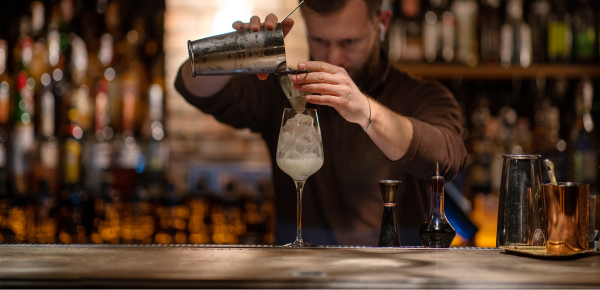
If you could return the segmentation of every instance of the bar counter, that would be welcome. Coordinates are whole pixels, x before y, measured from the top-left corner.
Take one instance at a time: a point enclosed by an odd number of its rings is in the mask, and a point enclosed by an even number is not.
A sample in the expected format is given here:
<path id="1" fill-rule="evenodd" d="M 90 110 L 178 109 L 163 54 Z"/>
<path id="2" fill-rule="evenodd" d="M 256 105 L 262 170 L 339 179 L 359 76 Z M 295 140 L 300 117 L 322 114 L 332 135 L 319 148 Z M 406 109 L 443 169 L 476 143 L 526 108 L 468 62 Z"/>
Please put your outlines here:
<path id="1" fill-rule="evenodd" d="M 0 245 L 0 288 L 34 287 L 39 288 L 441 288 L 600 288 L 600 253 L 592 253 L 578 259 L 546 260 L 507 254 L 502 250 L 491 248 L 463 248 L 435 249 L 413 248 L 325 247 L 296 249 L 273 246 L 120 245 Z"/>

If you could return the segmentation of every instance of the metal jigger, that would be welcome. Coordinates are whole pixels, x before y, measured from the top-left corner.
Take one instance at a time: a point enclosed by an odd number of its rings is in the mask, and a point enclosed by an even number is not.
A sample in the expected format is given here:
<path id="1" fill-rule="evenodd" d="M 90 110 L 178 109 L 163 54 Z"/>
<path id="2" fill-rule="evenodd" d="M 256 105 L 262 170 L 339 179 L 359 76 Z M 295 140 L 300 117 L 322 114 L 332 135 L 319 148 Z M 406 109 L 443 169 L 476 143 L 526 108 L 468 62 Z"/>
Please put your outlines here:
<path id="1" fill-rule="evenodd" d="M 400 247 L 400 240 L 395 211 L 396 205 L 396 199 L 399 189 L 401 181 L 395 180 L 381 180 L 379 182 L 384 204 L 383 203 L 384 208 L 379 240 L 378 247 Z"/>

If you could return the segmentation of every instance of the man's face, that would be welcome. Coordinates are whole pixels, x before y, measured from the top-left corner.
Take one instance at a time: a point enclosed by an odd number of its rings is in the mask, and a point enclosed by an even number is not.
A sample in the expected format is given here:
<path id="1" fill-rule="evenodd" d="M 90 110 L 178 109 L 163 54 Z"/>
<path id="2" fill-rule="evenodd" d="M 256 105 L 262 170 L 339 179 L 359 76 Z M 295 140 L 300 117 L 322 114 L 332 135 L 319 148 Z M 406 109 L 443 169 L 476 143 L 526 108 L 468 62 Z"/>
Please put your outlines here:
<path id="1" fill-rule="evenodd" d="M 354 79 L 359 77 L 366 67 L 371 65 L 377 58 L 379 51 L 379 29 L 372 16 L 367 14 L 367 7 L 364 0 L 348 0 L 344 8 L 334 13 L 327 15 L 320 15 L 307 6 L 302 8 L 303 13 L 306 23 L 311 60 L 317 61 L 321 61 L 345 68 L 349 74 Z"/>

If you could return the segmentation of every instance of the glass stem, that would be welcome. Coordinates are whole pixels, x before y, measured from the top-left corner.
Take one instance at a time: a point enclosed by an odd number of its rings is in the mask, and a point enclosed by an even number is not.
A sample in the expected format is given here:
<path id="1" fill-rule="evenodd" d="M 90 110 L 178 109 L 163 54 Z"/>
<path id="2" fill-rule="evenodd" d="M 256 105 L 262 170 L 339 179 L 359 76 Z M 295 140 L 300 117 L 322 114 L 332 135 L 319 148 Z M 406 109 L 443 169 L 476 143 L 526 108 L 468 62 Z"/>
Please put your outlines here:
<path id="1" fill-rule="evenodd" d="M 295 180 L 296 189 L 297 193 L 297 232 L 296 241 L 302 241 L 302 235 L 301 231 L 302 221 L 302 195 L 305 181 L 297 181 Z"/>

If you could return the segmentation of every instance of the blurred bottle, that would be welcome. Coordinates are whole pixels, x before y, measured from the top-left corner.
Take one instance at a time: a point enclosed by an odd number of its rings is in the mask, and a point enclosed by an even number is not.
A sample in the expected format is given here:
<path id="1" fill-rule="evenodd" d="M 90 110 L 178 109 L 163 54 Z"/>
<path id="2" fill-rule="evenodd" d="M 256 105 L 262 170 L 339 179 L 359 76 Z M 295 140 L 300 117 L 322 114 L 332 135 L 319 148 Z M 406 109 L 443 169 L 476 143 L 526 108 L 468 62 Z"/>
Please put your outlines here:
<path id="1" fill-rule="evenodd" d="M 90 234 L 91 242 L 98 244 L 107 243 L 114 244 L 118 244 L 120 241 L 122 233 L 122 203 L 112 186 L 111 178 L 107 177 L 103 182 L 101 188 L 101 198 L 96 198 L 94 201 L 94 215 L 93 225 Z"/>
<path id="2" fill-rule="evenodd" d="M 35 177 L 32 181 L 33 186 L 41 193 L 39 186 L 43 185 L 45 194 L 58 192 L 58 168 L 59 152 L 58 137 L 56 134 L 56 114 L 57 110 L 56 101 L 57 97 L 55 94 L 56 84 L 52 79 L 53 70 L 55 65 L 56 50 L 51 51 L 50 49 L 56 49 L 57 43 L 56 34 L 48 34 L 48 41 L 42 38 L 45 25 L 45 9 L 42 2 L 37 1 L 31 4 L 32 10 L 32 34 L 38 39 L 34 46 L 34 59 L 33 63 L 34 71 L 41 70 L 34 74 L 34 78 L 39 80 L 38 92 L 36 98 L 36 111 L 38 111 L 36 121 L 36 154 L 34 160 L 34 173 Z"/>
<path id="3" fill-rule="evenodd" d="M 0 195 L 8 199 L 9 185 L 8 183 L 10 178 L 9 167 L 12 155 L 12 149 L 10 137 L 10 131 L 11 123 L 10 121 L 12 96 L 14 89 L 12 80 L 9 75 L 7 63 L 9 54 L 7 44 L 5 40 L 0 39 Z"/>
<path id="4" fill-rule="evenodd" d="M 57 234 L 58 221 L 55 192 L 51 191 L 50 190 L 46 181 L 40 181 L 38 193 L 35 201 L 35 214 L 34 221 L 35 227 L 34 236 L 29 238 L 29 241 L 33 243 L 55 243 Z"/>
<path id="5" fill-rule="evenodd" d="M 451 6 L 451 10 L 456 20 L 457 42 L 456 53 L 455 57 L 457 61 L 472 67 L 478 64 L 478 48 L 477 29 L 478 5 L 476 1 L 472 0 L 455 0 Z"/>
<path id="6" fill-rule="evenodd" d="M 115 187 L 124 198 L 132 200 L 135 190 L 135 186 L 139 179 L 139 175 L 143 172 L 146 166 L 146 161 L 142 153 L 137 136 L 139 128 L 136 124 L 136 110 L 140 110 L 139 103 L 140 96 L 139 76 L 136 70 L 129 69 L 123 76 L 121 91 L 122 95 L 122 108 L 121 115 L 122 125 L 119 133 L 113 142 L 113 150 L 116 154 L 116 158 L 115 162 L 111 164 L 112 168 L 111 170 L 115 179 Z"/>
<path id="7" fill-rule="evenodd" d="M 455 21 L 454 16 L 448 9 L 449 5 L 447 0 L 430 0 L 430 5 L 428 10 L 425 14 L 423 25 L 423 47 L 425 59 L 429 62 L 444 61 L 449 63 L 453 61 L 454 55 Z"/>
<path id="8" fill-rule="evenodd" d="M 509 0 L 506 7 L 507 17 L 505 23 L 502 27 L 501 36 L 500 60 L 503 67 L 507 68 L 512 64 L 527 68 L 531 64 L 532 54 L 532 46 L 531 29 L 528 24 L 523 21 L 523 0 Z"/>
<path id="9" fill-rule="evenodd" d="M 267 180 L 258 180 L 256 184 L 253 184 L 249 192 L 242 199 L 243 205 L 244 219 L 246 223 L 247 232 L 242 241 L 243 244 L 253 244 L 260 245 L 273 243 L 272 228 L 272 224 L 269 223 L 272 221 L 272 203 L 270 191 L 270 182 Z"/>
<path id="10" fill-rule="evenodd" d="M 571 60 L 572 50 L 572 20 L 571 15 L 567 9 L 567 2 L 562 0 L 554 0 L 553 9 L 549 17 L 548 26 L 548 60 L 552 62 L 565 62 Z"/>
<path id="11" fill-rule="evenodd" d="M 239 198 L 237 184 L 229 174 L 222 174 L 219 177 L 219 189 L 210 199 L 210 225 L 211 239 L 214 244 L 239 244 L 241 238 L 246 232 L 245 222 L 242 219 L 243 214 L 241 201 Z"/>
<path id="12" fill-rule="evenodd" d="M 471 169 L 470 182 L 472 187 L 471 190 L 476 193 L 487 193 L 491 192 L 490 185 L 490 169 L 493 153 L 495 148 L 492 137 L 487 131 L 492 118 L 489 106 L 489 97 L 486 90 L 483 90 L 480 96 L 477 97 L 477 106 L 473 111 L 471 116 L 472 132 L 470 139 L 471 149 L 473 153 L 474 162 Z"/>
<path id="13" fill-rule="evenodd" d="M 82 142 L 84 139 L 84 133 L 87 133 L 89 128 L 90 109 L 89 96 L 89 87 L 73 78 L 72 84 L 72 88 L 69 93 L 69 106 L 67 112 L 68 121 L 63 126 L 64 138 L 64 155 L 62 164 L 64 168 L 64 187 L 71 188 L 75 186 L 80 187 L 83 185 L 82 180 Z M 83 45 L 83 47 L 73 49 L 73 57 L 80 57 L 76 53 L 84 53 L 85 44 L 75 44 L 75 46 Z M 72 71 L 76 74 L 84 70 L 85 64 L 82 64 L 83 67 L 78 67 Z M 77 41 L 83 41 L 78 38 Z"/>
<path id="14" fill-rule="evenodd" d="M 10 139 L 10 112 L 12 91 L 14 91 L 13 83 L 9 75 L 7 62 L 9 55 L 7 44 L 5 40 L 0 39 L 0 243 L 6 243 L 11 242 L 13 234 L 10 228 L 9 219 L 9 215 L 11 208 L 11 179 L 9 166 L 12 160 L 12 143 Z"/>
<path id="15" fill-rule="evenodd" d="M 497 64 L 499 59 L 500 53 L 499 49 L 500 47 L 501 13 L 500 8 L 500 0 L 484 0 L 481 2 L 480 27 L 481 31 L 480 36 L 481 37 L 480 41 L 481 61 L 484 63 L 493 64 Z"/>
<path id="16" fill-rule="evenodd" d="M 148 91 L 148 102 L 149 108 L 148 117 L 144 126 L 146 145 L 145 149 L 146 153 L 147 167 L 144 173 L 144 183 L 152 199 L 156 199 L 164 194 L 164 188 L 166 188 L 165 171 L 168 165 L 169 149 L 168 144 L 162 140 L 166 137 L 163 124 L 164 120 L 164 101 L 163 99 L 164 91 L 163 87 L 164 83 L 164 79 L 157 76 Z"/>
<path id="17" fill-rule="evenodd" d="M 100 48 L 98 52 L 98 58 L 101 65 L 97 67 L 97 78 L 95 86 L 94 115 L 94 130 L 90 132 L 90 137 L 86 142 L 85 151 L 86 161 L 86 187 L 91 194 L 96 198 L 101 198 L 103 183 L 107 180 L 111 163 L 113 130 L 110 126 L 110 105 L 109 90 L 112 84 L 111 83 L 115 76 L 115 70 L 111 67 L 113 58 L 113 40 L 110 34 L 104 33 L 100 39 Z"/>
<path id="18" fill-rule="evenodd" d="M 37 154 L 35 159 L 36 183 L 45 182 L 45 186 L 47 186 L 49 191 L 58 191 L 58 168 L 59 152 L 58 137 L 55 130 L 56 97 L 54 93 L 54 87 L 49 73 L 44 73 L 41 78 L 41 82 L 43 90 L 38 100 L 40 110 L 38 126 L 39 128 L 37 136 Z"/>
<path id="19" fill-rule="evenodd" d="M 69 244 L 72 243 L 87 243 L 88 239 L 88 233 L 84 223 L 84 219 L 87 212 L 84 210 L 86 202 L 88 198 L 87 194 L 79 184 L 73 184 L 66 189 L 62 194 L 58 205 L 59 217 L 60 219 L 58 225 L 58 238 L 61 243 Z"/>
<path id="20" fill-rule="evenodd" d="M 132 201 L 123 203 L 122 218 L 122 242 L 129 244 L 150 244 L 155 231 L 155 220 L 153 216 L 153 209 L 152 204 L 149 199 L 147 191 L 143 185 L 137 184 L 135 188 L 135 194 Z"/>
<path id="21" fill-rule="evenodd" d="M 593 86 L 590 80 L 585 79 L 578 84 L 575 91 L 575 112 L 576 120 L 571 132 L 572 144 L 572 182 L 579 182 L 590 183 L 594 187 L 597 183 L 597 154 L 595 150 L 597 139 L 594 122 L 591 113 L 593 101 Z"/>
<path id="22" fill-rule="evenodd" d="M 402 18 L 400 30 L 401 30 L 402 44 L 400 49 L 401 51 L 401 60 L 409 62 L 418 62 L 423 60 L 423 51 L 422 28 L 422 19 L 420 3 L 421 0 L 400 0 L 401 10 L 400 8 Z"/>
<path id="23" fill-rule="evenodd" d="M 20 36 L 14 51 L 14 57 L 18 60 L 16 81 L 17 85 L 17 97 L 15 101 L 15 123 L 12 134 L 13 148 L 13 163 L 14 177 L 17 191 L 20 195 L 25 196 L 31 188 L 29 183 L 31 176 L 32 165 L 31 164 L 31 156 L 34 145 L 34 124 L 33 120 L 35 107 L 34 100 L 34 96 L 35 80 L 31 77 L 30 68 L 33 55 L 32 44 L 32 40 L 29 34 L 29 20 L 25 17 L 21 18 L 20 32 Z"/>
<path id="24" fill-rule="evenodd" d="M 540 74 L 535 78 L 534 93 L 534 118 L 533 137 L 535 140 L 535 153 L 540 155 L 545 159 L 549 159 L 554 163 L 556 176 L 558 180 L 565 180 L 564 171 L 566 155 L 566 142 L 560 138 L 560 119 L 561 115 L 560 110 L 556 103 L 546 92 L 546 79 L 544 75 Z M 544 174 L 543 178 L 546 182 L 550 182 Z"/>
<path id="25" fill-rule="evenodd" d="M 63 186 L 62 203 L 60 208 L 61 224 L 59 228 L 59 240 L 64 243 L 84 243 L 88 241 L 90 227 L 88 223 L 92 213 L 86 208 L 91 206 L 91 201 L 85 189 L 83 163 L 83 141 L 90 139 L 91 117 L 91 111 L 89 81 L 87 77 L 88 63 L 87 45 L 80 37 L 70 30 L 73 13 L 73 4 L 71 0 L 63 0 L 61 3 L 62 21 L 61 41 L 63 41 L 63 33 L 67 36 L 67 48 L 64 53 L 68 72 L 65 76 L 70 88 L 66 94 L 63 105 L 66 112 L 67 120 L 62 123 L 61 132 L 63 136 L 62 160 L 63 174 Z"/>
<path id="26" fill-rule="evenodd" d="M 547 59 L 548 37 L 548 21 L 551 8 L 551 4 L 549 0 L 535 0 L 531 5 L 528 19 L 531 27 L 533 62 L 540 63 L 544 63 Z"/>
<path id="27" fill-rule="evenodd" d="M 127 35 L 126 39 L 120 44 L 128 50 L 122 51 L 120 69 L 123 73 L 119 76 L 120 80 L 120 86 L 117 97 L 120 103 L 117 107 L 121 109 L 119 113 L 120 125 L 120 131 L 113 143 L 113 150 L 116 154 L 117 159 L 113 166 L 115 181 L 115 187 L 124 198 L 131 200 L 135 193 L 135 187 L 140 181 L 142 173 L 146 170 L 147 162 L 145 157 L 142 151 L 140 134 L 142 128 L 140 120 L 143 119 L 144 110 L 143 109 L 141 96 L 142 92 L 142 88 L 146 87 L 144 82 L 145 70 L 142 63 L 139 62 L 138 47 L 139 34 L 136 30 L 132 30 Z M 109 102 L 113 101 L 109 97 Z"/>
<path id="28" fill-rule="evenodd" d="M 159 244 L 170 244 L 172 243 L 183 244 L 187 242 L 187 227 L 189 223 L 188 221 L 190 217 L 190 210 L 184 202 L 183 195 L 179 192 L 178 192 L 173 184 L 169 183 L 167 186 L 167 192 L 163 199 L 162 204 L 156 208 L 156 211 L 158 223 L 156 229 L 155 242 Z"/>
<path id="29" fill-rule="evenodd" d="M 190 217 L 188 222 L 189 242 L 193 244 L 207 244 L 210 240 L 210 236 L 211 236 L 209 224 L 210 214 L 210 206 L 209 197 L 215 194 L 208 189 L 206 181 L 204 178 L 199 178 L 196 184 L 196 190 L 193 191 L 189 201 Z"/>
<path id="30" fill-rule="evenodd" d="M 573 15 L 573 31 L 574 35 L 573 48 L 574 61 L 588 62 L 596 59 L 597 30 L 596 25 L 596 16 L 591 0 L 579 0 L 578 5 Z"/>

